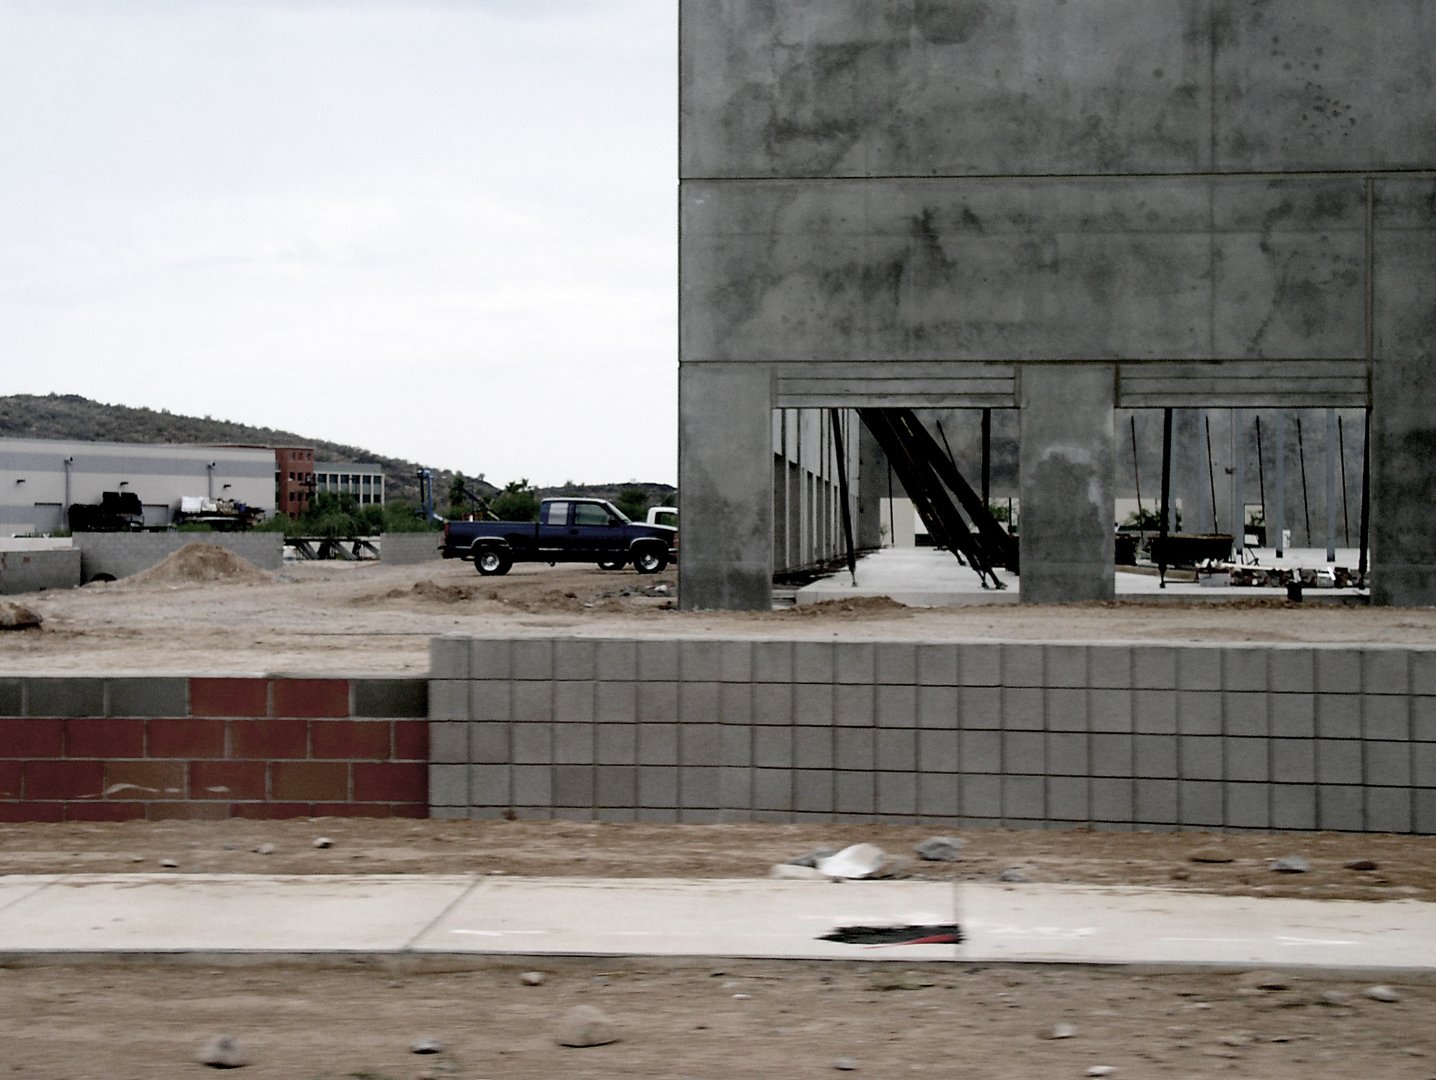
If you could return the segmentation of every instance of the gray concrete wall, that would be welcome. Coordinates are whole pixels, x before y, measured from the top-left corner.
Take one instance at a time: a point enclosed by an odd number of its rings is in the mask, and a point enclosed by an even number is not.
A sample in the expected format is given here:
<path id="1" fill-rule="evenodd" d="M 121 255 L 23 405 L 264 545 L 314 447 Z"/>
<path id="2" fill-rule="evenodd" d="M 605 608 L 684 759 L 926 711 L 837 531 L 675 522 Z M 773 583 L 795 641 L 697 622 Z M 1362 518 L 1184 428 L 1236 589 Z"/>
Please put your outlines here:
<path id="1" fill-rule="evenodd" d="M 0 594 L 16 594 L 51 589 L 72 588 L 81 585 L 81 556 L 77 549 L 0 551 Z"/>
<path id="2" fill-rule="evenodd" d="M 1436 649 L 1346 647 L 793 640 L 471 639 L 455 636 L 433 642 L 430 690 L 430 814 L 446 818 L 551 817 L 624 821 L 924 822 L 975 826 L 1436 832 Z"/>
<path id="3" fill-rule="evenodd" d="M 73 537 L 81 556 L 82 580 L 87 583 L 104 574 L 116 580 L 144 571 L 190 543 L 203 543 L 223 547 L 264 570 L 277 571 L 283 564 L 283 536 L 277 533 L 253 532 L 244 533 L 204 532 L 189 533 L 164 532 L 160 533 L 80 533 Z"/>
<path id="4" fill-rule="evenodd" d="M 1436 222 L 1416 170 L 1436 170 L 1436 6 L 1417 0 L 1343 4 L 1305 0 L 1156 0 L 1150 3 L 1054 4 L 1049 1 L 874 3 L 867 0 L 688 0 L 681 5 L 680 370 L 743 365 L 772 374 L 776 407 L 867 404 L 938 408 L 1017 405 L 1022 369 L 1033 364 L 1108 362 L 1115 366 L 1116 407 L 1365 407 L 1374 372 L 1378 410 L 1388 408 L 1376 516 L 1394 515 L 1374 546 L 1378 569 L 1393 559 L 1377 598 L 1436 603 L 1436 511 L 1414 510 L 1406 493 L 1429 485 L 1424 422 L 1394 403 L 1415 401 L 1431 336 L 1429 295 L 1436 272 Z M 711 492 L 724 519 L 758 529 L 767 492 L 732 484 Z M 691 465 L 709 452 L 711 433 L 698 415 L 683 413 L 679 443 Z M 706 537 L 689 532 L 684 544 L 704 568 Z"/>
<path id="5" fill-rule="evenodd" d="M 442 539 L 441 534 L 433 532 L 421 533 L 384 533 L 380 539 L 380 560 L 386 564 L 395 565 L 411 565 L 440 559 L 439 547 Z"/>

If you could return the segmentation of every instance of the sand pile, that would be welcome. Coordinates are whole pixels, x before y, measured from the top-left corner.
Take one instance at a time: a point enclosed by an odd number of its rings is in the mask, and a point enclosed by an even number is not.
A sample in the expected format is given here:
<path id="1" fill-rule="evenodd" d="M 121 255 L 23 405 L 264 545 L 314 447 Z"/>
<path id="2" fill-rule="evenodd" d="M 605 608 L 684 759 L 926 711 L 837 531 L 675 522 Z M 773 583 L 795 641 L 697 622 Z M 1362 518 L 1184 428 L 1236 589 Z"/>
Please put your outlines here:
<path id="1" fill-rule="evenodd" d="M 209 543 L 195 542 L 184 546 L 153 567 L 126 579 L 127 583 L 173 585 L 191 583 L 229 582 L 242 583 L 272 583 L 273 575 L 227 549 Z"/>

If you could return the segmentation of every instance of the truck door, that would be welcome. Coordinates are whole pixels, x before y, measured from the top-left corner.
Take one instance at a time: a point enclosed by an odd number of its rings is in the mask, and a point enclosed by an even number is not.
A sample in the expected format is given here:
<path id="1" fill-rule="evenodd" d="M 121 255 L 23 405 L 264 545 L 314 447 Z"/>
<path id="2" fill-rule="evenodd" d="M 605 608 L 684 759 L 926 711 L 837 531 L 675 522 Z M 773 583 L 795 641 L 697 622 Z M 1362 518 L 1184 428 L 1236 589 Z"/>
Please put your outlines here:
<path id="1" fill-rule="evenodd" d="M 572 503 L 567 500 L 546 500 L 541 505 L 540 519 L 537 531 L 537 548 L 544 561 L 558 561 L 564 559 L 570 542 L 570 528 L 569 520 Z"/>
<path id="2" fill-rule="evenodd" d="M 597 561 L 609 555 L 623 552 L 623 531 L 617 527 L 617 522 L 606 506 L 596 503 L 577 502 L 573 506 L 573 528 L 571 532 L 571 540 L 574 551 L 573 559 L 583 561 Z"/>

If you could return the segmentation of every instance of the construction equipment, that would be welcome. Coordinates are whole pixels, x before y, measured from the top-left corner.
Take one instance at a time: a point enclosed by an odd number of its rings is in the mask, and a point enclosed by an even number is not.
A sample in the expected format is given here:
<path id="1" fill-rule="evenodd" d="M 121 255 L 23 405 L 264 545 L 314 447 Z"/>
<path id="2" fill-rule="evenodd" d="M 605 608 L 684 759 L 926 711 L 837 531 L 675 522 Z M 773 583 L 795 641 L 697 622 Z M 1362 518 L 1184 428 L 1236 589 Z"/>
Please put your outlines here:
<path id="1" fill-rule="evenodd" d="M 72 504 L 68 509 L 68 521 L 71 532 L 127 532 L 142 531 L 144 527 L 143 505 L 138 495 L 128 491 L 107 491 L 102 493 L 101 502 L 97 504 Z"/>

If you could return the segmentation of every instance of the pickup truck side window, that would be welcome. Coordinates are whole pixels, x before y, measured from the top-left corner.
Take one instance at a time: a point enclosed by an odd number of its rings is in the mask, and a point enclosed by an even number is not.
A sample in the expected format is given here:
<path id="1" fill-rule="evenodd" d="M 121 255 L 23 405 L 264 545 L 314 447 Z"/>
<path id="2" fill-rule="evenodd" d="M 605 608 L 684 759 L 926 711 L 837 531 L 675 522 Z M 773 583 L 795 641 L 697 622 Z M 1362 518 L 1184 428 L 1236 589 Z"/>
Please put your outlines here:
<path id="1" fill-rule="evenodd" d="M 565 501 L 550 501 L 543 504 L 542 524 L 560 526 L 568 524 L 568 515 L 569 503 Z"/>
<path id="2" fill-rule="evenodd" d="M 577 503 L 574 509 L 574 524 L 582 526 L 607 526 L 610 522 L 610 515 L 606 509 L 600 505 L 589 503 Z"/>

